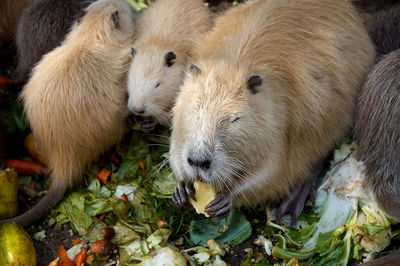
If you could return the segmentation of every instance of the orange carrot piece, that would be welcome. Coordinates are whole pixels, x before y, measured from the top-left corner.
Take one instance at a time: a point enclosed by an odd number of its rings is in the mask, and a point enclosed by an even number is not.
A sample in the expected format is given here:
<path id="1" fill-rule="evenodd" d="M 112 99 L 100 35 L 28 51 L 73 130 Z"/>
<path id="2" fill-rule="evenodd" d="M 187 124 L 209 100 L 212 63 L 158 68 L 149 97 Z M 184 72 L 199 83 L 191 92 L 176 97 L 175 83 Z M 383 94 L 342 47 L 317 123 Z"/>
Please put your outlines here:
<path id="1" fill-rule="evenodd" d="M 48 264 L 47 266 L 58 266 L 59 264 L 60 258 L 59 257 L 57 258 Z"/>
<path id="2" fill-rule="evenodd" d="M 81 266 L 85 261 L 86 263 L 87 256 L 87 252 L 85 248 L 83 247 L 81 247 L 81 251 L 75 258 L 74 263 L 75 261 L 75 266 Z"/>
<path id="3" fill-rule="evenodd" d="M 111 172 L 111 171 L 105 168 L 104 168 L 98 173 L 97 177 L 103 184 L 107 184 L 108 177 L 110 176 Z"/>
<path id="4" fill-rule="evenodd" d="M 79 237 L 73 240 L 72 241 L 72 245 L 74 246 L 82 243 L 81 239 Z"/>
<path id="5" fill-rule="evenodd" d="M 116 154 L 112 154 L 110 157 L 111 161 L 115 163 L 115 164 L 119 164 L 120 163 L 118 157 L 117 158 Z"/>
<path id="6" fill-rule="evenodd" d="M 156 223 L 157 226 L 160 227 L 168 224 L 167 223 L 167 222 L 162 220 L 158 220 Z"/>
<path id="7" fill-rule="evenodd" d="M 128 202 L 129 201 L 127 195 L 126 194 L 122 194 L 121 196 L 121 200 L 125 201 L 123 202 Z"/>
<path id="8" fill-rule="evenodd" d="M 58 254 L 61 259 L 61 261 L 60 266 L 75 266 L 73 262 L 69 259 L 67 252 L 64 246 L 63 245 L 59 245 L 59 249 Z"/>
<path id="9" fill-rule="evenodd" d="M 18 174 L 23 175 L 35 175 L 33 174 L 44 175 L 46 172 L 46 168 L 42 165 L 35 162 L 25 160 L 15 159 L 7 159 L 9 160 L 5 160 L 6 164 L 10 167 L 14 169 Z"/>
<path id="10" fill-rule="evenodd" d="M 103 222 L 107 214 L 108 213 L 104 213 L 100 215 L 99 219 L 102 223 Z"/>
<path id="11" fill-rule="evenodd" d="M 144 161 L 140 160 L 139 163 L 139 165 L 144 171 L 146 168 Z"/>
<path id="12" fill-rule="evenodd" d="M 34 189 L 36 188 L 36 184 L 33 182 L 31 182 L 30 185 L 31 188 Z"/>
<path id="13" fill-rule="evenodd" d="M 110 244 L 107 240 L 98 240 L 91 246 L 90 251 L 93 255 L 93 253 L 100 254 L 104 255 L 109 254 L 112 252 L 112 248 Z"/>
<path id="14" fill-rule="evenodd" d="M 7 86 L 13 84 L 14 82 L 6 77 L 2 76 L 0 78 L 0 89 L 5 91 L 7 88 Z"/>

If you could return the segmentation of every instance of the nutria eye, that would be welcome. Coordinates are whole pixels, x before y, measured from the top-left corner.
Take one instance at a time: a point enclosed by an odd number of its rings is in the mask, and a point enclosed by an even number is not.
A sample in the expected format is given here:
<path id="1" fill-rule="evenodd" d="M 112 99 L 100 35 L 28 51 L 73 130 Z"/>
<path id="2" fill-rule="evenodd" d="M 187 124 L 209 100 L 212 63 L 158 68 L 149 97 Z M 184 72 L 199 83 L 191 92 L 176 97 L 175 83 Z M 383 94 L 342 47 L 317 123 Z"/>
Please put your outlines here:
<path id="1" fill-rule="evenodd" d="M 159 82 L 155 85 L 155 89 L 156 88 L 160 86 L 160 82 Z"/>
<path id="2" fill-rule="evenodd" d="M 240 116 L 236 116 L 232 118 L 231 123 L 233 123 L 239 120 L 240 118 Z"/>
<path id="3" fill-rule="evenodd" d="M 118 11 L 116 11 L 112 13 L 112 18 L 115 28 L 117 28 L 117 30 L 120 26 L 119 19 L 119 15 Z"/>
<path id="4" fill-rule="evenodd" d="M 168 52 L 164 57 L 166 65 L 168 66 L 166 67 L 171 67 L 175 62 L 176 56 L 173 52 Z"/>
<path id="5" fill-rule="evenodd" d="M 134 47 L 131 47 L 131 53 L 132 57 L 134 57 L 137 51 L 136 51 Z"/>
<path id="6" fill-rule="evenodd" d="M 250 90 L 252 94 L 256 94 L 258 91 L 258 87 L 262 84 L 263 80 L 259 75 L 251 75 L 247 80 L 247 86 L 248 90 Z"/>

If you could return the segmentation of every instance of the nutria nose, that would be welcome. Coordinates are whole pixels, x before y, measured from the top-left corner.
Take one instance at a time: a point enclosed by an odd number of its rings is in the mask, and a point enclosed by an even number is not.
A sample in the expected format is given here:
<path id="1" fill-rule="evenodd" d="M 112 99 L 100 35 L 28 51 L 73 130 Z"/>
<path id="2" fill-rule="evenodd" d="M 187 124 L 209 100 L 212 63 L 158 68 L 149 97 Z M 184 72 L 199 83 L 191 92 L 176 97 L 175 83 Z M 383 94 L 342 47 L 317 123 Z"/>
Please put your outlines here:
<path id="1" fill-rule="evenodd" d="M 142 108 L 132 107 L 131 110 L 133 113 L 138 114 L 143 114 L 145 112 L 144 108 Z"/>
<path id="2" fill-rule="evenodd" d="M 209 160 L 196 160 L 189 157 L 188 158 L 187 160 L 190 166 L 196 166 L 202 169 L 209 169 L 211 164 L 211 161 Z"/>

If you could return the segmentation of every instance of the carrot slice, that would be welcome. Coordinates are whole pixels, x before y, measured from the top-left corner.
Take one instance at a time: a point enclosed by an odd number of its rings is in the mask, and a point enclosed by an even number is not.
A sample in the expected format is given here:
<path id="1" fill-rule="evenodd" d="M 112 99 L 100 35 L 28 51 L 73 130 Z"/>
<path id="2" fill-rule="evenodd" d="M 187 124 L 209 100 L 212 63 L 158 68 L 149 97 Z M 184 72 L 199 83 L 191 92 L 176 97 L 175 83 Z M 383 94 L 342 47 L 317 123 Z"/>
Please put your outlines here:
<path id="1" fill-rule="evenodd" d="M 121 200 L 125 201 L 123 202 L 128 202 L 129 201 L 127 195 L 126 194 L 122 194 L 121 196 Z"/>
<path id="2" fill-rule="evenodd" d="M 111 172 L 111 171 L 105 168 L 104 168 L 98 173 L 97 177 L 103 184 L 107 184 L 108 177 L 110 176 Z"/>
<path id="3" fill-rule="evenodd" d="M 81 251 L 75 258 L 74 263 L 75 261 L 75 266 L 81 266 L 85 261 L 86 263 L 87 256 L 87 252 L 85 248 L 83 247 L 81 247 Z"/>
<path id="4" fill-rule="evenodd" d="M 140 160 L 139 163 L 139 167 L 140 165 L 141 169 L 145 170 L 146 168 L 144 161 Z"/>
<path id="5" fill-rule="evenodd" d="M 46 172 L 46 168 L 42 165 L 35 162 L 25 160 L 15 159 L 7 159 L 9 160 L 5 160 L 6 164 L 10 167 L 14 169 L 18 174 L 23 175 L 35 175 L 33 174 L 44 175 Z"/>
<path id="6" fill-rule="evenodd" d="M 60 266 L 75 266 L 73 262 L 69 259 L 67 252 L 64 246 L 63 245 L 59 245 L 59 249 L 58 254 L 61 259 L 61 261 Z"/>
<path id="7" fill-rule="evenodd" d="M 167 223 L 167 222 L 162 220 L 158 220 L 156 223 L 157 226 L 160 227 L 168 224 Z"/>

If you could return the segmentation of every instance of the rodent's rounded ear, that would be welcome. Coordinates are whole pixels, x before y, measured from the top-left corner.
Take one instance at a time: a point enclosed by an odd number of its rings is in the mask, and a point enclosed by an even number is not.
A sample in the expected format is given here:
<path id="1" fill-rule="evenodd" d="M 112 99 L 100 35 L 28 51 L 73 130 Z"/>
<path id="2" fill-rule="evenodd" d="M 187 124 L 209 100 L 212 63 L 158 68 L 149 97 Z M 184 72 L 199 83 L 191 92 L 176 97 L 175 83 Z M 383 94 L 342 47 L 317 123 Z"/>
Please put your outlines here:
<path id="1" fill-rule="evenodd" d="M 117 30 L 120 26 L 119 21 L 119 16 L 118 9 L 116 12 L 115 10 L 112 14 L 112 18 L 115 28 L 117 28 Z"/>
<path id="2" fill-rule="evenodd" d="M 197 76 L 197 75 L 201 74 L 201 71 L 199 67 L 193 64 L 189 67 L 190 72 L 193 76 Z"/>
<path id="3" fill-rule="evenodd" d="M 131 47 L 131 54 L 133 58 L 135 56 L 137 52 L 135 48 L 133 47 Z"/>
<path id="4" fill-rule="evenodd" d="M 251 75 L 247 80 L 247 89 L 251 91 L 252 94 L 256 94 L 258 92 L 258 88 L 262 83 L 263 82 L 262 78 L 258 75 Z"/>
<path id="5" fill-rule="evenodd" d="M 176 55 L 171 51 L 172 52 L 168 52 L 164 57 L 166 65 L 169 67 L 173 65 L 175 63 Z"/>

